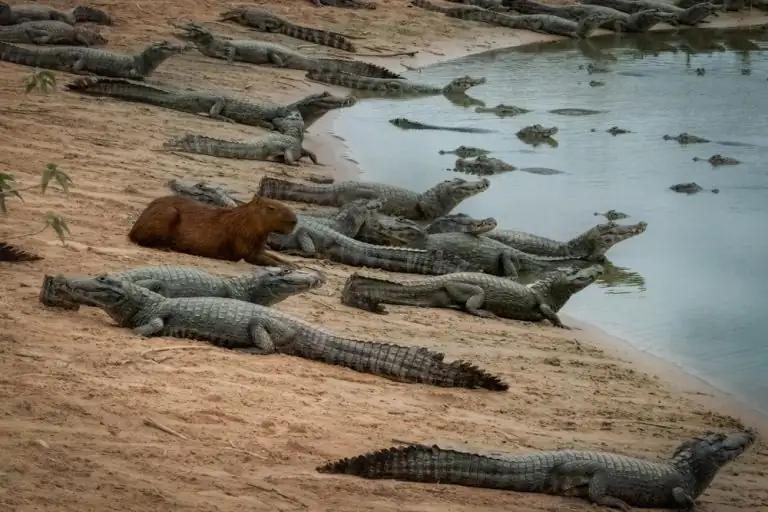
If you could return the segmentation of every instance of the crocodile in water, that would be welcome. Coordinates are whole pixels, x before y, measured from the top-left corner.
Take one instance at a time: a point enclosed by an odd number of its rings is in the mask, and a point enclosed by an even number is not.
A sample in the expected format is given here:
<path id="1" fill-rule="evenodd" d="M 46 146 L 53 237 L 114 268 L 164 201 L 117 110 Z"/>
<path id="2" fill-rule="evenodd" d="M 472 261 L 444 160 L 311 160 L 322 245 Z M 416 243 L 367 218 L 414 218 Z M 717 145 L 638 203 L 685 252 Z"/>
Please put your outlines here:
<path id="1" fill-rule="evenodd" d="M 143 103 L 194 114 L 206 114 L 213 119 L 277 130 L 274 121 L 289 118 L 294 111 L 298 111 L 307 127 L 331 110 L 355 105 L 355 97 L 339 97 L 327 92 L 309 95 L 293 103 L 286 105 L 242 99 L 227 93 L 188 90 L 180 91 L 169 90 L 125 80 L 89 78 L 79 78 L 66 86 L 69 90 L 95 96 L 107 96 L 127 101 Z"/>
<path id="2" fill-rule="evenodd" d="M 415 121 L 412 121 L 406 118 L 394 118 L 389 121 L 390 123 L 399 128 L 406 130 L 437 130 L 458 132 L 465 133 L 491 133 L 494 131 L 488 129 L 468 127 L 450 127 L 427 124 Z"/>
<path id="3" fill-rule="evenodd" d="M 490 153 L 490 151 L 481 148 L 471 147 L 462 145 L 453 150 L 440 150 L 437 152 L 441 155 L 448 154 L 454 154 L 461 158 L 468 158 L 477 157 L 482 155 L 486 155 Z"/>
<path id="4" fill-rule="evenodd" d="M 582 4 L 562 5 L 549 5 L 536 2 L 532 0 L 507 0 L 506 5 L 523 14 L 549 14 L 578 22 L 589 16 L 596 15 L 603 15 L 605 20 L 599 27 L 619 32 L 634 32 L 643 33 L 668 18 L 667 14 L 651 9 L 630 14 L 621 11 L 600 5 L 586 5 Z"/>
<path id="5" fill-rule="evenodd" d="M 23 4 L 9 5 L 4 2 L 0 2 L 0 25 L 10 25 L 19 24 L 31 21 L 61 21 L 72 25 L 82 22 L 91 22 L 106 25 L 112 24 L 112 20 L 107 13 L 101 10 L 82 5 L 79 5 L 65 11 L 61 11 L 57 9 L 46 5 L 36 4 Z"/>
<path id="6" fill-rule="evenodd" d="M 343 289 L 341 300 L 343 304 L 381 314 L 387 312 L 383 304 L 403 305 L 436 308 L 457 308 L 479 317 L 490 318 L 496 317 L 535 322 L 548 320 L 557 327 L 565 328 L 557 313 L 573 295 L 593 283 L 603 272 L 602 265 L 594 265 L 585 269 L 553 272 L 546 274 L 539 280 L 527 286 L 508 279 L 481 273 L 456 273 L 414 280 L 396 280 L 355 273 L 348 278 Z"/>
<path id="7" fill-rule="evenodd" d="M 482 155 L 470 159 L 464 158 L 458 158 L 455 163 L 453 171 L 482 176 L 494 175 L 516 170 L 516 167 L 499 159 Z"/>
<path id="8" fill-rule="evenodd" d="M 706 190 L 695 182 L 688 182 L 686 183 L 681 183 L 670 186 L 669 189 L 675 192 L 691 195 Z M 713 193 L 719 193 L 719 189 L 716 188 L 709 190 Z"/>
<path id="9" fill-rule="evenodd" d="M 737 165 L 741 164 L 741 161 L 731 157 L 724 156 L 719 154 L 716 154 L 707 159 L 696 157 L 693 158 L 693 161 L 706 161 L 715 167 L 719 166 L 728 165 Z"/>
<path id="10" fill-rule="evenodd" d="M 432 220 L 449 213 L 463 201 L 488 189 L 490 182 L 486 179 L 475 181 L 469 181 L 459 178 L 442 181 L 422 193 L 395 186 L 369 182 L 347 181 L 331 184 L 315 184 L 299 183 L 265 176 L 260 182 L 259 195 L 275 199 L 304 202 L 318 205 L 339 207 L 356 199 L 379 199 L 384 203 L 381 210 L 383 214 L 399 216 L 414 220 Z"/>
<path id="11" fill-rule="evenodd" d="M 89 28 L 81 26 L 76 26 L 60 21 L 50 21 L 31 21 L 8 26 L 0 26 L 0 41 L 12 43 L 20 43 L 44 45 L 96 46 L 106 44 L 107 40 L 98 32 Z"/>
<path id="12" fill-rule="evenodd" d="M 102 308 L 122 327 L 132 328 L 134 333 L 141 336 L 169 336 L 205 340 L 219 346 L 261 355 L 281 353 L 346 367 L 354 370 L 408 382 L 417 382 L 445 387 L 483 388 L 498 391 L 508 390 L 508 385 L 495 376 L 463 361 L 445 362 L 443 354 L 420 348 L 346 338 L 271 308 L 228 298 L 199 297 L 189 298 L 167 298 L 132 283 L 104 276 L 92 278 L 64 278 L 61 283 L 61 290 L 80 304 Z"/>
<path id="13" fill-rule="evenodd" d="M 694 510 L 697 498 L 708 488 L 720 469 L 747 451 L 758 438 L 756 430 L 748 428 L 728 435 L 710 432 L 680 443 L 669 460 L 656 462 L 608 452 L 569 450 L 540 451 L 515 455 L 482 455 L 416 444 L 380 450 L 351 458 L 328 463 L 317 468 L 322 473 L 348 474 L 371 479 L 392 479 L 417 482 L 449 484 L 522 492 L 542 493 L 583 497 L 595 504 L 629 511 L 633 507 Z"/>
<path id="14" fill-rule="evenodd" d="M 356 52 L 356 48 L 344 35 L 328 31 L 295 25 L 263 9 L 248 7 L 238 7 L 221 13 L 220 21 L 233 21 L 237 23 L 257 30 L 262 32 L 277 33 L 290 37 L 311 42 L 317 44 L 352 52 Z"/>
<path id="15" fill-rule="evenodd" d="M 166 41 L 149 44 L 141 53 L 127 53 L 87 47 L 38 47 L 28 48 L 0 41 L 0 61 L 9 62 L 33 67 L 56 70 L 78 74 L 86 74 L 90 73 L 102 76 L 142 80 L 150 75 L 164 62 L 171 57 L 182 53 L 188 48 L 183 45 L 176 45 Z"/>
<path id="16" fill-rule="evenodd" d="M 663 140 L 667 141 L 672 140 L 676 141 L 681 145 L 701 143 L 709 143 L 709 140 L 698 136 L 684 132 L 677 135 L 678 136 L 673 136 L 666 134 L 663 136 Z"/>
<path id="17" fill-rule="evenodd" d="M 553 137 L 559 132 L 557 127 L 546 128 L 539 124 L 534 124 L 536 125 L 527 126 L 515 133 L 518 139 L 527 144 L 535 146 L 542 144 L 547 144 L 553 146 L 557 146 L 557 143 Z"/>
<path id="18" fill-rule="evenodd" d="M 279 267 L 262 267 L 252 273 L 230 277 L 216 276 L 195 268 L 188 267 L 159 266 L 155 267 L 144 267 L 108 274 L 111 278 L 128 281 L 169 298 L 190 297 L 218 297 L 234 299 L 270 307 L 294 295 L 321 287 L 327 280 L 325 275 L 316 271 L 292 270 Z M 79 304 L 68 297 L 60 284 L 66 280 L 59 276 L 45 275 L 40 295 L 40 302 L 47 306 L 78 310 Z"/>
<path id="19" fill-rule="evenodd" d="M 383 96 L 403 97 L 416 96 L 426 96 L 443 94 L 449 96 L 463 93 L 470 88 L 486 83 L 486 77 L 476 78 L 468 76 L 460 77 L 453 80 L 447 85 L 443 87 L 415 83 L 408 80 L 365 77 L 342 72 L 326 72 L 310 71 L 305 75 L 308 80 L 320 83 L 340 86 L 356 90 L 368 91 L 372 94 Z"/>
<path id="20" fill-rule="evenodd" d="M 595 212 L 593 216 L 604 216 L 607 220 L 612 221 L 628 218 L 630 216 L 614 209 L 612 209 L 605 212 Z"/>
<path id="21" fill-rule="evenodd" d="M 499 104 L 494 107 L 477 107 L 474 112 L 481 113 L 492 113 L 500 117 L 512 117 L 523 114 L 531 112 L 530 110 L 518 107 L 511 105 Z"/>

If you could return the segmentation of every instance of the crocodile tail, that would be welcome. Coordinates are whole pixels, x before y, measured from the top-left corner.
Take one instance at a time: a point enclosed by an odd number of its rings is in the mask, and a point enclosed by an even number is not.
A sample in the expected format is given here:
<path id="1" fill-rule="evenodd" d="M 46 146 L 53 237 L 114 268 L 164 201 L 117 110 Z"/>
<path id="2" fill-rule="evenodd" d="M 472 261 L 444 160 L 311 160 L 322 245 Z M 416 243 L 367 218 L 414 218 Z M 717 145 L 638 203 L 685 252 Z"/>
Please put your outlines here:
<path id="1" fill-rule="evenodd" d="M 258 195 L 278 200 L 291 198 L 291 193 L 299 184 L 297 183 L 272 177 L 266 176 L 261 179 L 259 186 Z"/>
<path id="2" fill-rule="evenodd" d="M 225 141 L 209 137 L 187 133 L 183 136 L 170 140 L 163 145 L 163 148 L 169 150 L 177 150 L 187 152 L 202 154 L 211 154 L 211 147 L 216 143 L 224 143 Z"/>
<path id="3" fill-rule="evenodd" d="M 370 479 L 391 479 L 415 482 L 452 484 L 471 486 L 493 487 L 493 480 L 501 480 L 500 467 L 504 462 L 490 457 L 440 448 L 435 445 L 431 446 L 414 444 L 404 447 L 394 447 L 375 451 L 349 458 L 345 458 L 316 467 L 316 471 L 321 473 L 344 474 Z"/>
<path id="4" fill-rule="evenodd" d="M 319 65 L 317 70 L 321 72 L 333 72 L 338 71 L 366 77 L 379 78 L 403 79 L 402 76 L 382 66 L 360 61 L 349 61 L 337 59 L 318 59 Z"/>
<path id="5" fill-rule="evenodd" d="M 43 259 L 41 256 L 25 251 L 5 242 L 0 242 L 0 262 L 19 262 L 38 261 Z"/>
<path id="6" fill-rule="evenodd" d="M 3 61 L 17 64 L 31 66 L 37 66 L 41 64 L 38 59 L 39 55 L 33 50 L 6 42 L 0 41 L 0 61 Z M 48 67 L 40 65 L 39 67 Z"/>
<path id="7" fill-rule="evenodd" d="M 443 13 L 447 12 L 447 9 L 433 4 L 427 0 L 412 0 L 411 3 L 412 6 L 421 8 L 430 11 Z"/>
<path id="8" fill-rule="evenodd" d="M 75 92 L 97 96 L 106 96 L 149 103 L 152 103 L 150 95 L 169 95 L 167 91 L 147 85 L 134 83 L 128 80 L 117 78 L 87 77 L 80 77 L 65 85 L 68 90 Z"/>
<path id="9" fill-rule="evenodd" d="M 358 340 L 327 335 L 323 343 L 304 344 L 296 343 L 280 351 L 286 353 L 352 369 L 356 371 L 380 376 L 401 382 L 420 383 L 442 387 L 452 387 L 472 389 L 482 388 L 494 391 L 506 391 L 508 386 L 500 377 L 490 374 L 470 363 L 463 361 L 443 362 L 444 355 L 422 348 L 404 346 L 393 344 Z"/>
<path id="10" fill-rule="evenodd" d="M 286 24 L 283 29 L 283 33 L 287 36 L 325 46 L 339 49 L 354 53 L 357 51 L 354 45 L 344 36 L 340 34 L 328 31 L 306 27 Z"/>
<path id="11" fill-rule="evenodd" d="M 78 5 L 71 10 L 71 11 L 75 18 L 76 22 L 91 22 L 104 25 L 113 25 L 113 20 L 106 12 L 102 10 L 83 5 Z"/>

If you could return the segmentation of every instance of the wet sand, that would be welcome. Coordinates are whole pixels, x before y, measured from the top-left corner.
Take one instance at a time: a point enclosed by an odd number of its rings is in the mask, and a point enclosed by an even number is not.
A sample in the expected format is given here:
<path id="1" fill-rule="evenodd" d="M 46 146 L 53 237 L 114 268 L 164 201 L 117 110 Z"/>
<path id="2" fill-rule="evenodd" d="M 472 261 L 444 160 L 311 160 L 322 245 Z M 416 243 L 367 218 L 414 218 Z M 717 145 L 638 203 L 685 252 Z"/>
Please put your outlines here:
<path id="1" fill-rule="evenodd" d="M 143 249 L 129 243 L 125 234 L 150 199 L 169 193 L 164 184 L 171 178 L 215 181 L 246 195 L 255 191 L 261 176 L 336 176 L 354 169 L 341 159 L 343 145 L 327 132 L 328 118 L 310 128 L 306 146 L 316 151 L 324 167 L 302 164 L 299 169 L 273 164 L 154 152 L 167 139 L 188 132 L 233 139 L 259 138 L 265 131 L 144 105 L 81 96 L 62 90 L 72 76 L 57 72 L 60 92 L 24 95 L 22 81 L 33 69 L 0 62 L 0 132 L 4 141 L 0 172 L 12 173 L 22 186 L 35 184 L 46 164 L 54 163 L 72 176 L 76 186 L 67 197 L 57 190 L 25 192 L 25 203 L 13 199 L 2 231 L 9 237 L 38 230 L 46 210 L 66 217 L 73 235 L 64 247 L 50 231 L 12 242 L 46 257 L 41 262 L 0 265 L 3 286 L 0 331 L 1 419 L 0 510 L 150 510 L 227 511 L 246 510 L 585 511 L 594 508 L 581 500 L 450 486 L 425 485 L 316 474 L 314 467 L 326 461 L 392 445 L 396 440 L 431 443 L 453 448 L 503 452 L 570 447 L 595 448 L 651 458 L 668 457 L 680 440 L 710 429 L 729 430 L 758 420 L 746 410 L 724 408 L 700 390 L 683 391 L 668 366 L 624 356 L 587 326 L 574 332 L 511 321 L 488 321 L 452 311 L 390 307 L 386 318 L 341 306 L 339 292 L 352 267 L 296 258 L 302 265 L 327 272 L 330 282 L 319 290 L 289 299 L 276 308 L 349 335 L 428 347 L 502 375 L 511 384 L 508 393 L 445 389 L 399 383 L 316 362 L 285 356 L 247 357 L 201 343 L 169 338 L 141 339 L 118 327 L 101 311 L 87 308 L 74 312 L 45 309 L 37 300 L 44 274 L 90 274 L 152 264 L 181 264 L 226 274 L 244 273 L 250 266 Z M 367 37 L 358 43 L 361 52 L 422 50 L 416 58 L 368 59 L 398 70 L 401 63 L 413 68 L 453 56 L 541 40 L 546 36 L 467 23 L 406 6 L 406 0 L 380 0 L 376 12 L 314 7 L 308 2 L 260 2 L 263 6 L 293 22 Z M 185 87 L 230 89 L 256 98 L 284 102 L 327 88 L 305 81 L 302 72 L 219 62 L 193 52 L 166 62 L 147 82 Z M 171 35 L 167 20 L 214 20 L 221 5 L 215 2 L 99 1 L 119 22 L 106 30 L 110 48 L 133 49 Z M 721 472 L 700 502 L 707 511 L 768 510 L 768 450 L 761 444 Z M 316 54 L 345 55 L 285 38 L 267 37 Z M 260 36 L 236 25 L 217 24 L 216 33 Z M 720 16 L 715 23 L 743 24 L 746 14 Z M 176 436 L 147 425 L 153 421 L 180 434 Z"/>

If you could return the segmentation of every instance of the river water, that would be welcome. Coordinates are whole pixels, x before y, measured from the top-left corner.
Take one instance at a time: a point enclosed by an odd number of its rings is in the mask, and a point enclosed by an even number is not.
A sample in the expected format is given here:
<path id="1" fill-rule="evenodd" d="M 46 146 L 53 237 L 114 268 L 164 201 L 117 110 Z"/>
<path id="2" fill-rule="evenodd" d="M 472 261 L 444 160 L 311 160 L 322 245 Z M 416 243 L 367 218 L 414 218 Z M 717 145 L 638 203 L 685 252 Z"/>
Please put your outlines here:
<path id="1" fill-rule="evenodd" d="M 478 178 L 451 171 L 456 156 L 437 153 L 463 145 L 480 147 L 518 168 L 538 167 L 557 169 L 564 174 L 544 175 L 515 171 L 491 177 L 490 190 L 464 202 L 455 211 L 478 217 L 495 217 L 503 228 L 517 229 L 565 241 L 604 220 L 593 215 L 613 208 L 631 215 L 624 222 L 648 221 L 646 233 L 616 245 L 607 255 L 614 266 L 605 279 L 573 297 L 562 312 L 624 339 L 640 349 L 673 362 L 758 409 L 768 412 L 768 345 L 762 323 L 768 316 L 768 71 L 768 39 L 755 34 L 710 34 L 694 31 L 678 35 L 549 43 L 464 58 L 405 74 L 410 80 L 439 85 L 464 74 L 487 77 L 487 83 L 469 90 L 464 102 L 452 102 L 443 96 L 406 100 L 370 99 L 344 111 L 334 125 L 334 132 L 348 142 L 349 154 L 363 169 L 361 180 L 384 182 L 423 191 L 441 180 L 457 177 Z M 514 135 L 521 127 L 536 124 L 558 127 L 557 147 L 526 145 Z M 431 124 L 485 128 L 494 133 L 401 130 L 387 122 L 396 116 Z M 492 107 L 502 102 L 531 110 L 530 114 L 504 118 L 474 111 L 478 100 Z M 692 181 L 721 193 L 678 194 L 667 189 L 672 184 Z M 713 142 L 683 146 L 662 137 L 685 132 L 696 134 Z M 741 165 L 714 167 L 693 157 L 708 158 L 716 153 L 741 160 Z M 608 111 L 597 115 L 574 117 L 547 113 L 558 108 L 579 108 Z M 605 132 L 614 125 L 632 132 L 616 136 Z M 587 67 L 591 62 L 604 72 L 589 73 Z M 605 86 L 589 86 L 591 80 L 603 81 Z"/>

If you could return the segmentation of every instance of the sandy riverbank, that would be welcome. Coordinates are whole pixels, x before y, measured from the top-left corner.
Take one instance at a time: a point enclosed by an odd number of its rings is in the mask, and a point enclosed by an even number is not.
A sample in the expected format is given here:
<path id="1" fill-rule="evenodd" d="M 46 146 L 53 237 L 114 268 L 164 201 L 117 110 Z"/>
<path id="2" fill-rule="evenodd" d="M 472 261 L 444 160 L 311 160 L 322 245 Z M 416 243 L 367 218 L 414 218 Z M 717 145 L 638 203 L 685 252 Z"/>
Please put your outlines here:
<path id="1" fill-rule="evenodd" d="M 64 92 L 24 96 L 21 81 L 32 69 L 0 62 L 0 132 L 4 141 L 0 172 L 13 173 L 21 184 L 33 184 L 46 164 L 53 162 L 69 173 L 77 185 L 68 198 L 55 190 L 43 197 L 27 191 L 25 203 L 14 201 L 3 229 L 13 235 L 35 231 L 44 212 L 52 209 L 68 219 L 73 241 L 62 247 L 50 232 L 23 239 L 22 247 L 45 255 L 43 262 L 0 266 L 3 285 L 0 352 L 1 404 L 0 509 L 15 510 L 419 510 L 592 510 L 585 502 L 553 497 L 318 475 L 313 468 L 321 462 L 389 445 L 397 439 L 492 451 L 591 446 L 651 458 L 667 456 L 681 439 L 709 429 L 734 429 L 740 421 L 714 410 L 594 345 L 590 331 L 563 332 L 546 326 L 487 321 L 454 312 L 397 308 L 386 318 L 343 307 L 337 300 L 343 281 L 353 268 L 300 260 L 329 274 L 330 283 L 315 293 L 289 299 L 278 308 L 342 332 L 436 348 L 452 359 L 468 359 L 504 376 L 511 386 L 505 394 L 401 384 L 314 362 L 282 356 L 244 357 L 205 345 L 170 339 L 142 340 L 117 327 L 100 311 L 84 309 L 77 313 L 46 310 L 36 300 L 44 273 L 92 273 L 159 263 L 192 265 L 221 273 L 244 273 L 248 266 L 141 249 L 130 244 L 125 236 L 133 220 L 150 199 L 168 193 L 163 184 L 170 178 L 214 180 L 237 190 L 254 192 L 262 174 L 319 175 L 334 172 L 341 147 L 320 125 L 311 128 L 308 144 L 328 166 L 288 169 L 278 165 L 151 152 L 168 138 L 188 131 L 232 139 L 262 136 L 262 131 L 146 106 L 83 97 Z M 411 68 L 453 56 L 541 40 L 543 36 L 489 28 L 406 7 L 406 0 L 380 0 L 380 10 L 360 12 L 281 2 L 260 2 L 294 22 L 367 36 L 362 46 L 377 46 L 388 52 L 423 49 L 417 58 L 401 60 Z M 192 52 L 161 67 L 150 83 L 226 88 L 273 101 L 292 99 L 322 87 L 302 80 L 303 73 L 212 61 Z M 106 31 L 111 47 L 129 49 L 170 35 L 167 19 L 213 20 L 221 6 L 215 2 L 101 2 L 120 22 Z M 768 508 L 767 451 L 763 443 L 721 473 L 701 501 L 708 512 Z M 148 417 L 183 434 L 184 440 L 143 425 Z M 151 348 L 197 345 L 202 348 L 143 355 Z M 215 30 L 232 35 L 249 32 L 220 23 Z M 398 60 L 372 59 L 397 69 Z M 58 73 L 61 85 L 71 78 Z"/>

